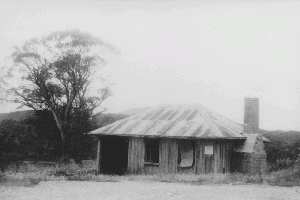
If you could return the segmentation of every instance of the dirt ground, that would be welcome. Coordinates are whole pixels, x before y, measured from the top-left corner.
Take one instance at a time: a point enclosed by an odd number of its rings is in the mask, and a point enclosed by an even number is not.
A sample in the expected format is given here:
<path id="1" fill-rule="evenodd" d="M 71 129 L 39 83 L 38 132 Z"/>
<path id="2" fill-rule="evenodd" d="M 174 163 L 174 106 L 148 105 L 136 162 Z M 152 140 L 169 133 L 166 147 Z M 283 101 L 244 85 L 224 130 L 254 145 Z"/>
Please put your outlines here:
<path id="1" fill-rule="evenodd" d="M 42 182 L 33 187 L 24 187 L 0 186 L 0 200 L 9 199 L 24 199 L 63 200 L 83 199 L 87 200 L 96 199 L 106 200 L 125 199 L 154 199 L 158 200 L 171 199 L 183 199 L 188 200 L 199 199 L 203 200 L 204 199 L 239 199 L 237 200 L 245 199 L 257 199 L 261 200 L 266 199 L 300 199 L 300 187 L 281 187 L 262 185 L 197 185 L 178 183 L 146 182 L 129 181 L 113 182 L 89 182 L 67 181 L 51 181 L 47 182 Z"/>

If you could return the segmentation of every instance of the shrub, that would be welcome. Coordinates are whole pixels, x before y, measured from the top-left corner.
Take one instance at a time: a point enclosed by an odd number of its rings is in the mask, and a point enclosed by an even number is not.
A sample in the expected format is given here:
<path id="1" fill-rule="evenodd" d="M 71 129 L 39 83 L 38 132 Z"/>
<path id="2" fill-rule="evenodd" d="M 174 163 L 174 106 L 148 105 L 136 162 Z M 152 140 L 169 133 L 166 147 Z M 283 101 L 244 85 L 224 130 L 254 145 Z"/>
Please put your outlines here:
<path id="1" fill-rule="evenodd" d="M 7 178 L 4 173 L 0 172 L 0 183 L 2 183 L 6 181 L 7 179 Z"/>
<path id="2" fill-rule="evenodd" d="M 245 175 L 243 178 L 243 182 L 248 183 L 260 184 L 264 182 L 264 181 L 263 177 L 259 174 L 254 174 L 250 175 Z"/>
<path id="3" fill-rule="evenodd" d="M 265 178 L 268 184 L 272 185 L 287 186 L 300 185 L 300 162 L 299 158 L 296 162 L 296 163 L 294 166 L 287 169 L 269 173 Z"/>

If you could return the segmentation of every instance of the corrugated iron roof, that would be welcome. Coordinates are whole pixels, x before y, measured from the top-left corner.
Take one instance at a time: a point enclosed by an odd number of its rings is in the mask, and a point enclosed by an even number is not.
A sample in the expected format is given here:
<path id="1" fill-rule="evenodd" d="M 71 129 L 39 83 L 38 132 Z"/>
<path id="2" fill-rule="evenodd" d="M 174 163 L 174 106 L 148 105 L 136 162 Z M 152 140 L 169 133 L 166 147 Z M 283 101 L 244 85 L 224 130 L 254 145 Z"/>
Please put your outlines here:
<path id="1" fill-rule="evenodd" d="M 135 136 L 170 137 L 200 138 L 229 139 L 245 139 L 246 137 L 241 134 L 243 130 L 243 126 L 231 120 L 216 113 L 202 105 L 168 105 L 166 106 L 159 106 L 141 113 L 124 119 L 113 123 L 95 130 L 89 133 L 90 134 L 112 135 Z"/>

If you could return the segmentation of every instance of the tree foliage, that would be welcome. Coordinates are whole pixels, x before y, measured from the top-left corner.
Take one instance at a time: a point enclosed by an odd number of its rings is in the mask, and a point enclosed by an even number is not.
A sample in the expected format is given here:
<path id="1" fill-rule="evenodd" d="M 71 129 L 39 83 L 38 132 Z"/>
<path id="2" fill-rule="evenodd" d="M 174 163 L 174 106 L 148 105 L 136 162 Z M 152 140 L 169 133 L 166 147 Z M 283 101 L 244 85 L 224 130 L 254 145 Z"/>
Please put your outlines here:
<path id="1" fill-rule="evenodd" d="M 5 95 L 6 91 L 5 91 L 7 84 L 6 80 L 4 79 L 6 78 L 5 73 L 3 73 L 5 71 L 5 67 L 4 66 L 0 66 L 0 70 L 2 73 L 0 73 L 0 103 L 4 102 L 5 100 Z M 7 72 L 7 76 L 9 75 Z"/>
<path id="2" fill-rule="evenodd" d="M 25 106 L 38 110 L 42 110 L 47 109 L 51 111 L 60 134 L 62 145 L 62 150 L 63 156 L 66 156 L 66 136 L 72 132 L 72 127 L 77 124 L 71 120 L 76 120 L 86 113 L 90 116 L 94 109 L 100 106 L 102 102 L 112 94 L 109 85 L 102 84 L 105 82 L 99 71 L 106 63 L 104 59 L 98 54 L 103 50 L 107 50 L 114 53 L 119 53 L 114 47 L 91 35 L 77 30 L 72 31 L 58 31 L 51 34 L 40 39 L 36 38 L 30 40 L 24 43 L 23 47 L 15 47 L 12 56 L 15 70 L 19 70 L 22 73 L 23 83 L 20 87 L 11 89 L 16 95 L 16 101 Z M 90 89 L 94 87 L 95 81 L 97 83 L 95 92 Z"/>
<path id="3" fill-rule="evenodd" d="M 30 137 L 32 137 L 31 132 L 31 128 L 33 128 L 28 125 L 26 125 L 22 122 L 19 122 L 15 120 L 4 120 L 0 122 L 0 166 L 2 171 L 4 171 L 7 166 L 12 163 L 17 164 L 17 168 L 18 168 L 28 152 L 27 153 L 28 148 L 27 144 L 29 143 Z"/>
<path id="4" fill-rule="evenodd" d="M 268 138 L 271 142 L 271 143 L 266 144 L 267 160 L 271 171 L 275 171 L 289 168 L 295 165 L 300 158 L 300 132 L 294 131 L 270 131 L 265 133 L 264 132 L 264 136 Z"/>
<path id="5" fill-rule="evenodd" d="M 4 170 L 10 164 L 15 164 L 18 168 L 24 159 L 34 161 L 56 161 L 60 159 L 61 153 L 60 149 L 61 143 L 60 135 L 55 120 L 51 111 L 47 109 L 43 110 L 31 111 L 23 111 L 15 112 L 4 115 L 0 119 L 0 167 Z M 82 112 L 78 110 L 75 110 L 76 116 L 73 116 L 72 122 L 69 126 L 70 130 L 67 135 L 67 151 L 70 156 L 74 158 L 77 163 L 84 159 L 96 159 L 97 143 L 97 138 L 91 135 L 86 134 L 82 134 L 101 127 L 127 117 L 126 115 L 110 114 L 105 114 L 99 113 L 90 117 L 88 112 Z"/>
<path id="6" fill-rule="evenodd" d="M 299 158 L 300 152 L 300 141 L 299 139 L 296 143 L 289 145 L 284 144 L 281 142 L 276 141 L 266 145 L 267 159 L 269 166 L 271 171 L 275 171 L 289 168 L 295 165 L 295 164 L 300 157 Z"/>

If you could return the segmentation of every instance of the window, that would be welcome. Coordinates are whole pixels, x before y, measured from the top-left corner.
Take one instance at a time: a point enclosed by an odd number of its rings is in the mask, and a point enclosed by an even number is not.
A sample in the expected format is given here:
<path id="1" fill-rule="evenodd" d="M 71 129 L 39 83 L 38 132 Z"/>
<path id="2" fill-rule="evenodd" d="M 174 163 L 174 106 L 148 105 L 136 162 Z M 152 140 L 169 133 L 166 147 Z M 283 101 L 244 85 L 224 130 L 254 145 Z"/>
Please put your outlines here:
<path id="1" fill-rule="evenodd" d="M 152 139 L 146 138 L 145 141 L 145 162 L 152 163 L 159 163 L 159 140 L 157 139 Z"/>
<path id="2" fill-rule="evenodd" d="M 193 141 L 187 140 L 183 140 L 178 142 L 178 166 L 183 167 L 192 167 L 194 164 L 195 159 L 194 157 L 195 145 Z"/>

